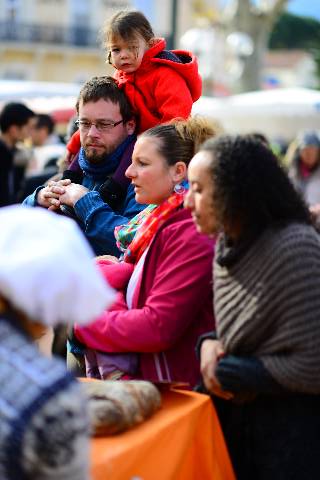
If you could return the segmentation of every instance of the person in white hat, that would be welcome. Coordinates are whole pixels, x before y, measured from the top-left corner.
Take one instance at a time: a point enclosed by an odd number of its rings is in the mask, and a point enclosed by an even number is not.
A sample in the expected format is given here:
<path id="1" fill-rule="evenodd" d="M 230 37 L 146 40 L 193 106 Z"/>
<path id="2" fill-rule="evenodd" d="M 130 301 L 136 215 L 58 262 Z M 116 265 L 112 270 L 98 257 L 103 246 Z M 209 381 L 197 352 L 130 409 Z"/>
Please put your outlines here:
<path id="1" fill-rule="evenodd" d="M 42 209 L 17 206 L 0 208 L 0 386 L 0 479 L 83 480 L 89 478 L 89 421 L 85 398 L 78 383 L 66 369 L 62 361 L 55 358 L 48 358 L 41 355 L 34 341 L 49 327 L 62 323 L 88 323 L 103 311 L 113 300 L 114 294 L 92 261 L 93 253 L 75 222 Z"/>

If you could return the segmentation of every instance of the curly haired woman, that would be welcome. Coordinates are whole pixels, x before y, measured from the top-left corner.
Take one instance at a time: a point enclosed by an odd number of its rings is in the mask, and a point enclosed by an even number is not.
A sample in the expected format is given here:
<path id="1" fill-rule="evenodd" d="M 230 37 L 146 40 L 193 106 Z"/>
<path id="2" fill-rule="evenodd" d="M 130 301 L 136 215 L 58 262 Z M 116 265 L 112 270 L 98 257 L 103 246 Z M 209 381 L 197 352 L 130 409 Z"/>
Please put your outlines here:
<path id="1" fill-rule="evenodd" d="M 190 190 L 186 203 L 191 210 L 199 231 L 210 235 L 219 233 L 214 264 L 214 307 L 217 330 L 201 338 L 201 368 L 206 389 L 212 394 L 219 411 L 222 425 L 238 479 L 318 479 L 318 463 L 320 420 L 320 377 L 319 373 L 320 355 L 320 239 L 311 222 L 308 210 L 270 149 L 259 140 L 249 136 L 223 136 L 206 142 L 192 160 L 189 167 Z"/>

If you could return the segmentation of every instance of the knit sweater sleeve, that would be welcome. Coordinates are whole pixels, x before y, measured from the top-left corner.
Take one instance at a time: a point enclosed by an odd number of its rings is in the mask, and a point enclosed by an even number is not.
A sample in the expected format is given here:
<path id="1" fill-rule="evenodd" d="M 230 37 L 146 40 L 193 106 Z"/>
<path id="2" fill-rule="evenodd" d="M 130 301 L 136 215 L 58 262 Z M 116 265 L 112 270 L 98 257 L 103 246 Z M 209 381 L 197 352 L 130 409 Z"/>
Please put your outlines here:
<path id="1" fill-rule="evenodd" d="M 46 480 L 89 480 L 89 419 L 81 386 L 74 382 L 51 398 L 34 417 L 29 424 L 22 447 L 22 461 L 23 471 L 26 472 L 27 478 Z"/>

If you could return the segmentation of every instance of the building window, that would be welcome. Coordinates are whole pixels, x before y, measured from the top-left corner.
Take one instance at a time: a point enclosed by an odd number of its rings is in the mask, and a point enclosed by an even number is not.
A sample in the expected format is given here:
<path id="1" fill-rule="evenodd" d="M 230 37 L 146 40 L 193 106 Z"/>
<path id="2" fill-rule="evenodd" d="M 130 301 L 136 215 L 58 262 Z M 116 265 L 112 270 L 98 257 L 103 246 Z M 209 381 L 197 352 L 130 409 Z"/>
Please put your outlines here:
<path id="1" fill-rule="evenodd" d="M 21 4 L 20 0 L 6 0 L 5 3 L 5 16 L 6 20 L 12 23 L 16 22 L 19 15 L 19 11 L 21 6 Z"/>

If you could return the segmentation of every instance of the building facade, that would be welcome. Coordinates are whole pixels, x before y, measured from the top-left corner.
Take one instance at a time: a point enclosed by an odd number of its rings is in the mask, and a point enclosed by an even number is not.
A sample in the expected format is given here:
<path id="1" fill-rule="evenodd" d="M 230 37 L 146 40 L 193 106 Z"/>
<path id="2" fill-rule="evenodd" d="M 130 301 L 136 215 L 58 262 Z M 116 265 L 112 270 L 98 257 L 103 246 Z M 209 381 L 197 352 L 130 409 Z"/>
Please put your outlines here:
<path id="1" fill-rule="evenodd" d="M 112 73 L 112 69 L 105 64 L 105 54 L 102 49 L 99 35 L 103 22 L 118 9 L 132 8 L 132 2 L 123 0 L 0 0 L 0 78 L 7 79 L 40 80 L 45 81 L 82 82 L 94 75 Z"/>
<path id="2" fill-rule="evenodd" d="M 112 68 L 105 64 L 105 54 L 101 46 L 100 32 L 103 24 L 112 14 L 121 9 L 139 9 L 147 16 L 157 36 L 167 37 L 169 47 L 179 48 L 179 40 L 183 33 L 194 25 L 193 1 L 187 0 L 27 0 L 0 0 L 0 79 L 10 79 L 73 82 L 82 83 L 93 75 L 112 74 Z"/>

